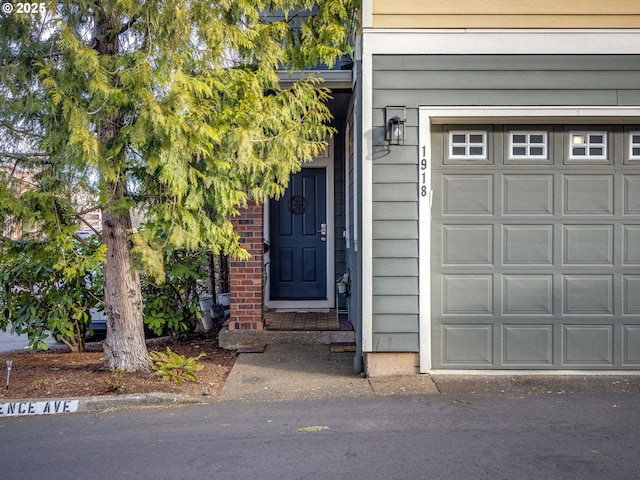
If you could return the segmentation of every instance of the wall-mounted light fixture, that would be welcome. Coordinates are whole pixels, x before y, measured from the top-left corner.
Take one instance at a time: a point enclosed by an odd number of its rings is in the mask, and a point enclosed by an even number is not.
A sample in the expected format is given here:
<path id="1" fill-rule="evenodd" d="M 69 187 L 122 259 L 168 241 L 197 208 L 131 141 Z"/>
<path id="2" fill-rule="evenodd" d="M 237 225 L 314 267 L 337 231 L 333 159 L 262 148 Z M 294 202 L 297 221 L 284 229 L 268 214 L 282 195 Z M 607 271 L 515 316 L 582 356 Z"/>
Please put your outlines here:
<path id="1" fill-rule="evenodd" d="M 403 145 L 405 142 L 406 107 L 385 107 L 386 119 L 386 128 L 387 126 L 386 139 L 390 145 Z"/>

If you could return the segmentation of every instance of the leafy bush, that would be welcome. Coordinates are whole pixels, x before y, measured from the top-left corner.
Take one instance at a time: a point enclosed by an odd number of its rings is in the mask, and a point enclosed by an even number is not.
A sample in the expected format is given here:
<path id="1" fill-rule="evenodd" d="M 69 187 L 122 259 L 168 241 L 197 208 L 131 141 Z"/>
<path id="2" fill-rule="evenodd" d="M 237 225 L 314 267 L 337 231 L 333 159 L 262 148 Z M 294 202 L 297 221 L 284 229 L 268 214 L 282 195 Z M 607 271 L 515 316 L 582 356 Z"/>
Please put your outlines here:
<path id="1" fill-rule="evenodd" d="M 203 368 L 202 364 L 197 363 L 199 359 L 207 354 L 202 353 L 196 357 L 187 357 L 177 354 L 168 347 L 166 353 L 154 351 L 150 352 L 150 356 L 154 362 L 152 369 L 156 371 L 157 374 L 161 376 L 163 381 L 171 380 L 173 383 L 180 384 L 185 380 L 196 381 L 199 380 L 195 373 Z"/>
<path id="2" fill-rule="evenodd" d="M 199 305 L 198 282 L 208 275 L 206 268 L 206 252 L 190 252 L 180 249 L 170 249 L 165 252 L 164 259 L 164 265 L 165 277 L 162 283 L 155 282 L 147 276 L 142 276 L 142 288 L 144 307 L 144 321 L 148 328 L 157 335 L 168 333 L 174 336 L 183 336 L 192 330 L 197 324 L 200 310 Z"/>
<path id="3" fill-rule="evenodd" d="M 92 248 L 71 239 L 63 240 L 57 239 L 47 243 L 34 240 L 13 241 L 5 240 L 0 245 L 0 329 L 5 330 L 10 325 L 17 334 L 26 334 L 33 350 L 48 348 L 44 341 L 48 336 L 47 329 L 55 339 L 64 343 L 74 351 L 82 351 L 84 346 L 83 336 L 90 322 L 89 309 L 101 304 L 101 263 L 104 257 L 104 247 Z"/>
<path id="4" fill-rule="evenodd" d="M 0 243 L 0 331 L 10 329 L 19 335 L 26 334 L 33 350 L 48 348 L 44 340 L 50 335 L 69 346 L 74 351 L 82 351 L 84 347 L 84 337 L 91 321 L 89 309 L 101 306 L 103 301 L 102 280 L 102 269 L 106 247 L 97 245 L 91 238 L 82 241 L 62 236 L 48 242 L 33 240 L 11 241 L 6 239 Z M 198 323 L 199 307 L 198 283 L 208 275 L 206 253 L 191 253 L 184 250 L 169 249 L 165 251 L 165 277 L 163 283 L 155 282 L 147 276 L 141 276 L 143 297 L 144 319 L 146 325 L 155 335 L 170 334 L 176 336 L 183 336 L 193 330 Z"/>

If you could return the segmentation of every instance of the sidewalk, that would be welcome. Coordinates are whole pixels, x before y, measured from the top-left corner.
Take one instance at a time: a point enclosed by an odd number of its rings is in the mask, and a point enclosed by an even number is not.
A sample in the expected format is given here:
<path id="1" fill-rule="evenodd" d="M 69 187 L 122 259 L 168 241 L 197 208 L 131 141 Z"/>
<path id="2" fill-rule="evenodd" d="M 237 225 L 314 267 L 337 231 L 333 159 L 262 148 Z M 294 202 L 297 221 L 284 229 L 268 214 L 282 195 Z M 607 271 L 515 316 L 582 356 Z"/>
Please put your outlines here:
<path id="1" fill-rule="evenodd" d="M 419 375 L 372 377 L 368 378 L 353 375 L 353 353 L 331 353 L 328 345 L 268 345 L 264 353 L 240 354 L 218 397 L 218 401 L 268 401 L 319 398 L 437 394 L 499 394 L 520 395 L 539 394 L 640 392 L 640 372 L 631 372 L 620 374 L 595 373 L 591 372 L 534 374 L 520 372 L 493 374 L 484 373 L 463 375 L 438 372 L 431 375 Z"/>
<path id="2" fill-rule="evenodd" d="M 613 393 L 640 392 L 640 372 L 625 372 L 614 374 L 587 372 L 564 374 L 535 374 L 518 372 L 493 374 L 486 372 L 464 375 L 437 372 L 431 375 L 392 376 L 368 378 L 353 374 L 353 353 L 331 353 L 329 345 L 268 345 L 264 353 L 240 353 L 218 397 L 198 397 L 169 394 L 141 394 L 41 400 L 35 399 L 0 403 L 0 418 L 7 415 L 10 407 L 12 413 L 98 412 L 111 409 L 158 405 L 228 402 L 260 402 L 347 397 L 364 397 L 406 395 L 429 395 L 448 394 L 457 396 L 480 394 L 513 395 L 531 395 L 577 393 Z"/>
<path id="3" fill-rule="evenodd" d="M 383 396 L 398 394 L 433 394 L 438 392 L 434 384 L 428 376 L 392 377 L 367 378 L 353 374 L 353 353 L 331 353 L 329 345 L 268 345 L 264 353 L 240 354 L 218 397 L 218 401 L 267 401 L 317 398 Z"/>

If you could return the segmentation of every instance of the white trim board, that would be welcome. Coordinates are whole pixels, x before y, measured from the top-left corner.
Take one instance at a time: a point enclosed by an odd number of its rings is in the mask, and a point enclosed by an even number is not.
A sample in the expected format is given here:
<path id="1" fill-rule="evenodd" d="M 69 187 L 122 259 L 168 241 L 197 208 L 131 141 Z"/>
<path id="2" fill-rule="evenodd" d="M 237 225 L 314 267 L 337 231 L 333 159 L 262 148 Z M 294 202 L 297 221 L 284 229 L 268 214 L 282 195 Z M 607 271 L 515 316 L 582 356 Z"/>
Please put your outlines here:
<path id="1" fill-rule="evenodd" d="M 361 13 L 362 17 L 361 22 L 362 28 L 371 28 L 373 25 L 373 0 L 362 0 L 361 7 Z"/>
<path id="2" fill-rule="evenodd" d="M 363 31 L 363 43 L 364 53 L 379 54 L 414 55 L 421 54 L 582 54 L 640 54 L 640 30 L 454 30 L 378 30 L 368 29 Z"/>
<path id="3" fill-rule="evenodd" d="M 373 139 L 372 135 L 373 123 L 373 95 L 372 64 L 373 58 L 371 54 L 364 53 L 362 57 L 362 101 L 361 110 L 362 132 L 362 167 L 360 183 L 362 187 L 353 193 L 362 195 L 362 206 L 361 223 L 360 253 L 362 257 L 362 270 L 361 274 L 362 292 L 361 296 L 362 320 L 362 352 L 371 352 L 373 347 L 373 235 Z"/>
<path id="4" fill-rule="evenodd" d="M 572 106 L 561 107 L 440 107 L 421 106 L 418 113 L 419 127 L 419 151 L 418 166 L 422 159 L 426 159 L 428 167 L 425 182 L 430 195 L 419 196 L 419 308 L 419 341 L 420 373 L 431 373 L 431 280 L 430 257 L 431 204 L 431 125 L 447 123 L 479 123 L 486 124 L 503 122 L 536 124 L 547 123 L 640 123 L 640 107 L 601 107 L 597 106 L 579 107 Z M 558 373 L 554 369 L 548 373 Z"/>

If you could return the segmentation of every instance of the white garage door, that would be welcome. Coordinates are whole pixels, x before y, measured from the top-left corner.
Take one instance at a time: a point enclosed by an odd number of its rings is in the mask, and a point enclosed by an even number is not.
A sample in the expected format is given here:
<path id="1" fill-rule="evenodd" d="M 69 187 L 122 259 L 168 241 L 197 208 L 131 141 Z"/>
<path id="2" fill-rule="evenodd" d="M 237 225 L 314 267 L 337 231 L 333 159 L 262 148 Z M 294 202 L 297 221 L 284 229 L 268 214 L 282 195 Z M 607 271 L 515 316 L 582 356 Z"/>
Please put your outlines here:
<path id="1" fill-rule="evenodd" d="M 491 126 L 441 126 L 433 130 L 431 266 L 432 270 L 432 368 L 506 368 L 619 369 L 640 367 L 640 127 L 613 126 L 523 126 L 495 125 Z"/>

